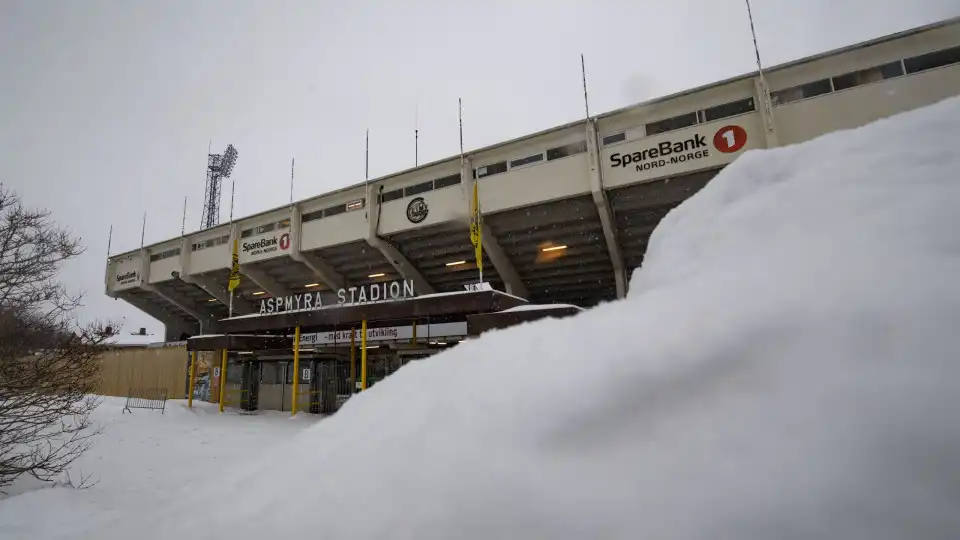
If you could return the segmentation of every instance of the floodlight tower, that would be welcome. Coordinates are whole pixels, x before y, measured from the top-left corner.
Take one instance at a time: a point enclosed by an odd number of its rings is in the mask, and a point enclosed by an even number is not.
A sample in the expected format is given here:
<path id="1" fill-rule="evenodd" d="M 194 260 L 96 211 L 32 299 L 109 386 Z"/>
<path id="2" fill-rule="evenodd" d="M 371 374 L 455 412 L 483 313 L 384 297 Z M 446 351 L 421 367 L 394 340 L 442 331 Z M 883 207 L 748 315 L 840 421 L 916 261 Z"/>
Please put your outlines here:
<path id="1" fill-rule="evenodd" d="M 201 220 L 201 229 L 209 229 L 219 224 L 219 212 L 222 180 L 229 177 L 236 162 L 238 154 L 233 145 L 230 143 L 223 154 L 208 154 L 208 160 L 204 203 Z"/>

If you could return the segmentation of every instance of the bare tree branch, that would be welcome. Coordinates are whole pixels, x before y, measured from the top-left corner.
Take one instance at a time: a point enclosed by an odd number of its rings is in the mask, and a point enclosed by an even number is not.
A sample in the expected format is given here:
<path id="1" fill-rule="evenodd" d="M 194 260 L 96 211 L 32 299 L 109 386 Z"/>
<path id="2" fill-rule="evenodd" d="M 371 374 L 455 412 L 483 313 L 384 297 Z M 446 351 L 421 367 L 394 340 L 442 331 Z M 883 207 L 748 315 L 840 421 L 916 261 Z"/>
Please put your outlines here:
<path id="1" fill-rule="evenodd" d="M 15 194 L 0 186 L 0 492 L 24 474 L 44 481 L 79 487 L 87 485 L 89 479 L 81 478 L 80 484 L 74 484 L 67 471 L 70 465 L 89 448 L 98 431 L 89 416 L 99 403 L 100 355 L 105 341 L 110 337 L 101 323 L 79 327 L 72 317 L 81 300 L 81 295 L 72 295 L 56 280 L 62 264 L 83 252 L 80 242 L 52 221 L 48 212 L 26 209 Z"/>

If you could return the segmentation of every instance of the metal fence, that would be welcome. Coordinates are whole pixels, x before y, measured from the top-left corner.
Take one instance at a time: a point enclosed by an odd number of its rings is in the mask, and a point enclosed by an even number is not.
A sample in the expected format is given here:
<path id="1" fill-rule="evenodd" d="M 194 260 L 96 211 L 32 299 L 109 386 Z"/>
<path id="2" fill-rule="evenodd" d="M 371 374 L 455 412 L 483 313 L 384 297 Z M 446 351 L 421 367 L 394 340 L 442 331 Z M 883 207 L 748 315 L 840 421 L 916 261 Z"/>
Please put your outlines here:
<path id="1" fill-rule="evenodd" d="M 122 414 L 129 412 L 132 414 L 132 409 L 139 409 L 160 410 L 162 415 L 165 411 L 165 404 L 167 400 L 167 388 L 138 389 L 131 388 L 128 393 Z"/>

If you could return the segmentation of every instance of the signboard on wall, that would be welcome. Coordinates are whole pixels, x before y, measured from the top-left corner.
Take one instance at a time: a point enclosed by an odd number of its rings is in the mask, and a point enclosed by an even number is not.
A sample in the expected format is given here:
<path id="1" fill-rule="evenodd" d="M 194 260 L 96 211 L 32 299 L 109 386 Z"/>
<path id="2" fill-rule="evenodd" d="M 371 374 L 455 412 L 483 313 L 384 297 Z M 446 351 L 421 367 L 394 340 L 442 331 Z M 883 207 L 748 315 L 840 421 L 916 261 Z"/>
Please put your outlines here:
<path id="1" fill-rule="evenodd" d="M 141 261 L 139 257 L 131 257 L 122 259 L 113 262 L 109 279 L 109 283 L 111 290 L 121 290 L 133 288 L 139 286 L 142 280 L 140 269 Z"/>
<path id="2" fill-rule="evenodd" d="M 241 264 L 271 258 L 289 252 L 291 242 L 290 229 L 286 228 L 255 236 L 240 239 L 239 246 L 239 259 Z"/>
<path id="3" fill-rule="evenodd" d="M 412 279 L 399 281 L 385 282 L 342 288 L 337 291 L 337 301 L 335 305 L 348 305 L 392 301 L 415 297 L 414 285 Z M 293 311 L 302 311 L 319 309 L 324 308 L 320 292 L 307 292 L 287 296 L 262 299 L 260 305 L 260 314 L 269 314 Z"/>
<path id="4" fill-rule="evenodd" d="M 608 187 L 635 183 L 724 165 L 731 162 L 746 150 L 762 146 L 757 114 L 751 114 L 648 137 L 603 149 L 602 159 L 604 170 L 604 184 Z"/>
<path id="5" fill-rule="evenodd" d="M 417 326 L 417 336 L 419 340 L 428 341 L 448 337 L 459 337 L 467 335 L 467 322 L 455 322 L 453 323 L 439 323 Z M 406 326 L 393 326 L 367 329 L 367 342 L 406 341 L 413 339 L 413 325 Z M 351 343 L 351 329 L 307 334 L 301 334 L 300 346 L 327 345 L 339 344 L 343 345 Z M 355 342 L 358 346 L 361 342 L 360 329 L 356 329 Z"/>

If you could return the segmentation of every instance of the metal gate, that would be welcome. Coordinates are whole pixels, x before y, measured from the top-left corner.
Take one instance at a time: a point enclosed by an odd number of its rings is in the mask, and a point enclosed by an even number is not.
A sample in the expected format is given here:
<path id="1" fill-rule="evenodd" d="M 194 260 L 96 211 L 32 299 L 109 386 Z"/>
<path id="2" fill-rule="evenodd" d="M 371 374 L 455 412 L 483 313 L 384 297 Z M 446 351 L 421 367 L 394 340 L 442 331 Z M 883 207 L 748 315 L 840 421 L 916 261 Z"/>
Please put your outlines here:
<path id="1" fill-rule="evenodd" d="M 332 360 L 320 360 L 316 361 L 313 375 L 311 379 L 311 393 L 310 412 L 317 414 L 334 414 L 350 396 L 352 383 L 349 377 L 349 365 L 341 361 L 330 359 Z"/>

